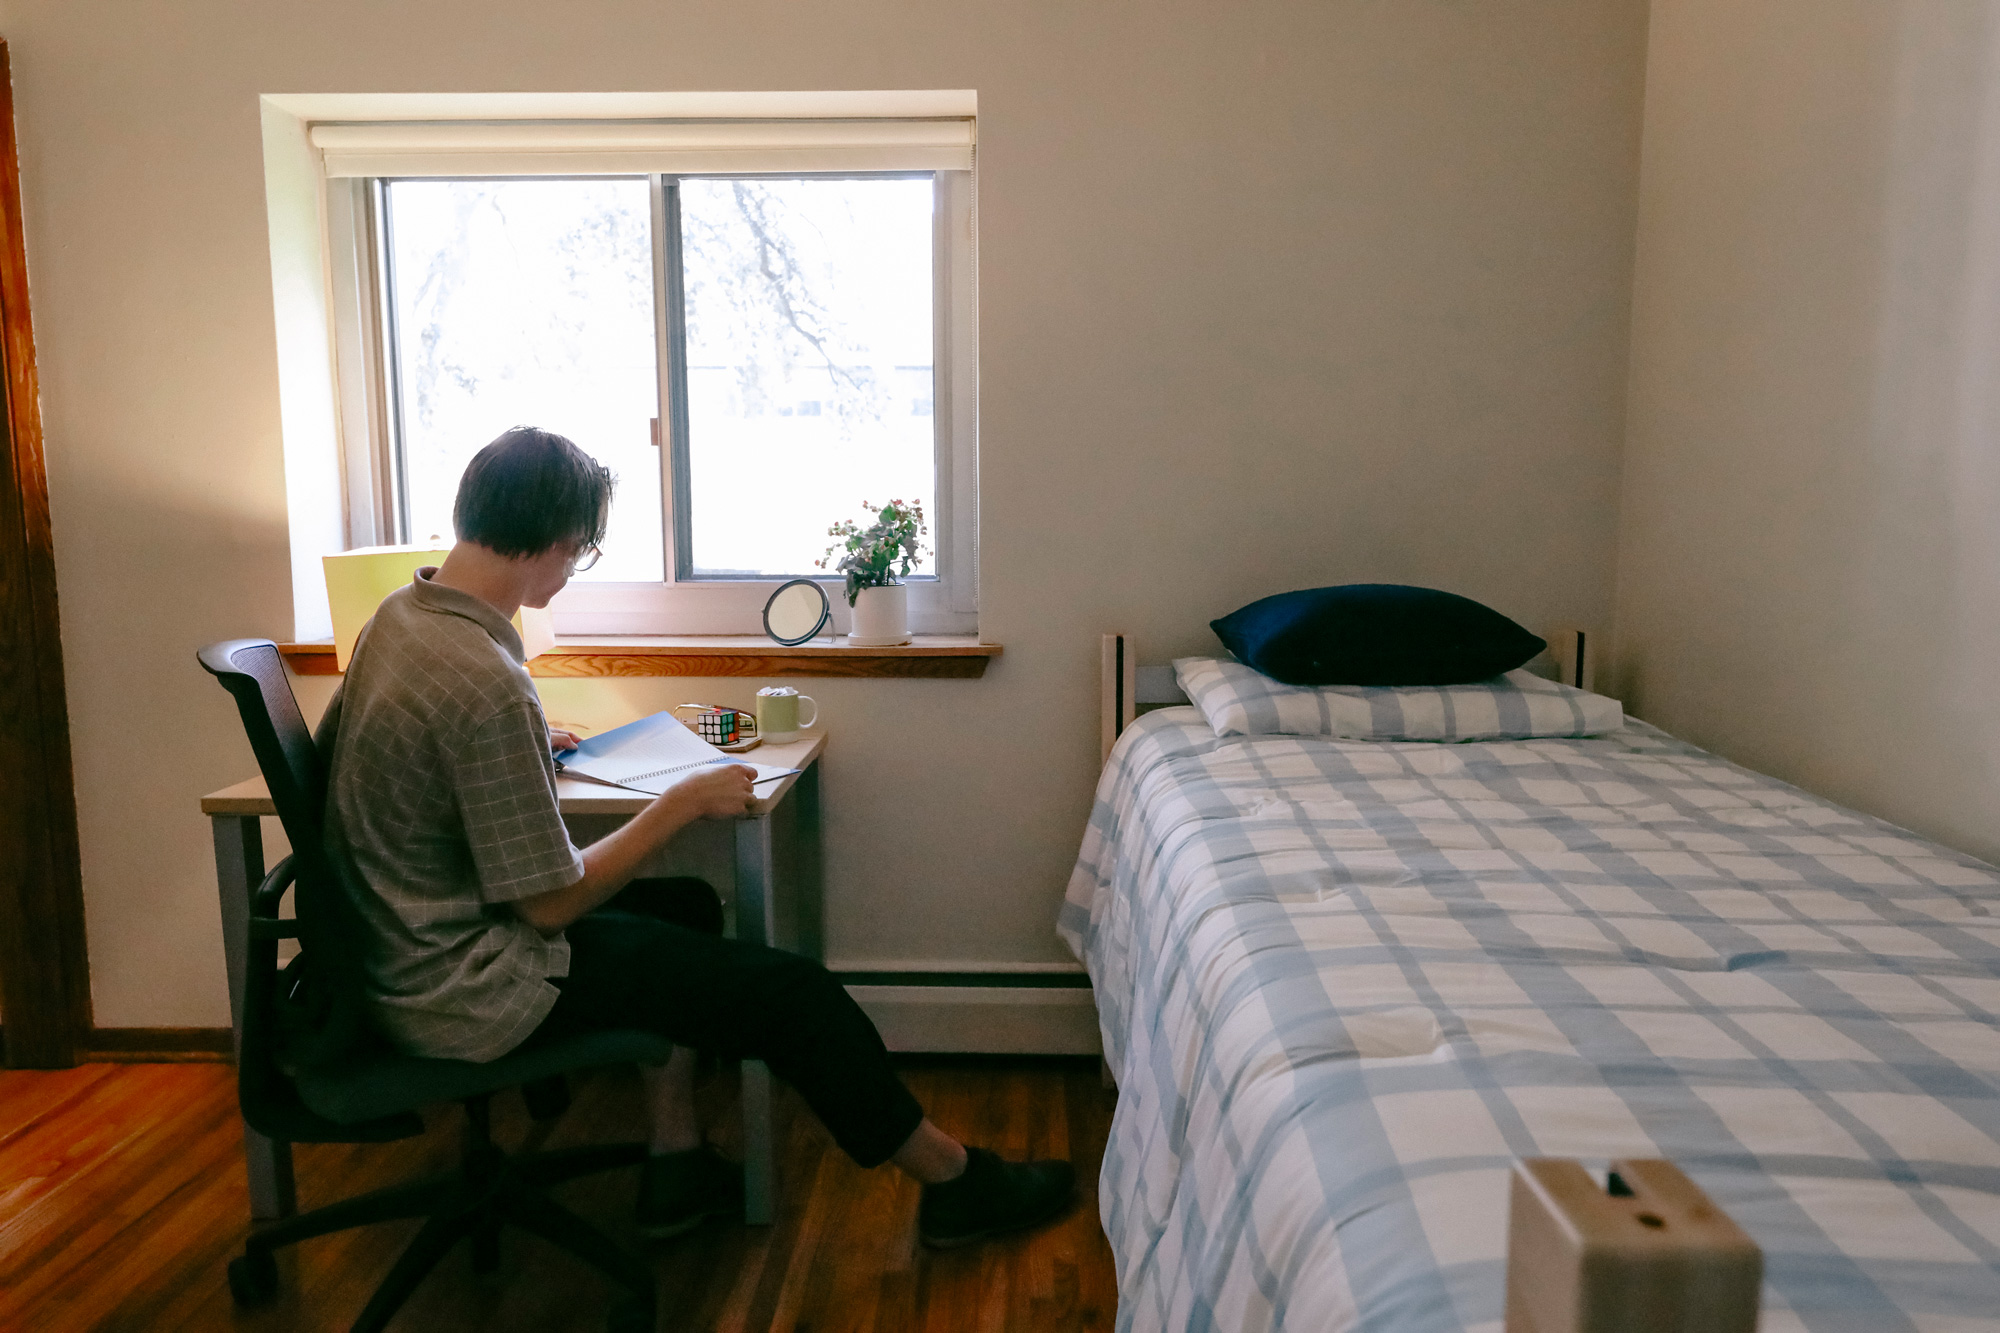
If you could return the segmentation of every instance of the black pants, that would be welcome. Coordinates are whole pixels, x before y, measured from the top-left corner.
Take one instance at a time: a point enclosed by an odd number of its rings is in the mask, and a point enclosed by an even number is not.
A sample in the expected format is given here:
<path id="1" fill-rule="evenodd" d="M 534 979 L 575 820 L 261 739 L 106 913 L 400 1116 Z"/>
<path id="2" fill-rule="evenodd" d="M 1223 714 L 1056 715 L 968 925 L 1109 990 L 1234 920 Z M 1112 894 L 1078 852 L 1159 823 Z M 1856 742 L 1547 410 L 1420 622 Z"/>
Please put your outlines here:
<path id="1" fill-rule="evenodd" d="M 640 1028 L 729 1060 L 758 1058 L 799 1092 L 845 1152 L 864 1168 L 881 1164 L 909 1138 L 924 1117 L 921 1107 L 896 1074 L 875 1026 L 835 979 L 821 965 L 796 954 L 720 937 L 722 910 L 712 890 L 699 880 L 641 881 L 565 930 L 572 952 L 568 977 L 551 979 L 563 992 L 530 1044 L 607 1028 Z"/>

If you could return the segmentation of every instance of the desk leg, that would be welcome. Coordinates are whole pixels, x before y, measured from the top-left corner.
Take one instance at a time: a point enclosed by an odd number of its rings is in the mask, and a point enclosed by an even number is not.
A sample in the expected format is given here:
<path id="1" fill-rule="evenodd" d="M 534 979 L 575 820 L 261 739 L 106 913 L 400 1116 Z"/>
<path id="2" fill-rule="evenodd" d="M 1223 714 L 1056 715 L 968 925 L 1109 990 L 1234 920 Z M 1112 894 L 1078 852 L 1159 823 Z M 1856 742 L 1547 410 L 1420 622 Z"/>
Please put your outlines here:
<path id="1" fill-rule="evenodd" d="M 814 961 L 825 962 L 820 776 L 820 764 L 814 762 L 801 774 L 792 794 L 796 817 L 791 827 L 791 861 L 794 875 L 786 890 L 793 895 L 792 916 L 797 938 L 788 944 Z"/>
<path id="2" fill-rule="evenodd" d="M 744 1060 L 740 1067 L 741 1107 L 743 1119 L 744 1150 L 745 1222 L 751 1225 L 769 1225 L 775 1221 L 777 1183 L 774 1143 L 773 1103 L 773 1078 L 767 1065 L 762 1061 Z"/>
<path id="3" fill-rule="evenodd" d="M 247 972 L 248 912 L 252 894 L 265 873 L 260 821 L 256 816 L 211 816 L 230 1004 L 236 1046 L 240 1056 L 244 985 Z M 296 1211 L 291 1145 L 266 1138 L 247 1124 L 243 1125 L 252 1219 L 259 1220 L 287 1217 Z"/>
<path id="4" fill-rule="evenodd" d="M 776 1196 L 774 1134 L 772 1115 L 772 1076 L 762 1061 L 744 1061 L 741 1068 L 745 1161 L 745 1220 L 752 1225 L 767 1225 L 775 1220 Z M 735 899 L 736 937 L 767 946 L 775 944 L 773 914 L 773 862 L 770 817 L 741 820 L 735 824 Z"/>

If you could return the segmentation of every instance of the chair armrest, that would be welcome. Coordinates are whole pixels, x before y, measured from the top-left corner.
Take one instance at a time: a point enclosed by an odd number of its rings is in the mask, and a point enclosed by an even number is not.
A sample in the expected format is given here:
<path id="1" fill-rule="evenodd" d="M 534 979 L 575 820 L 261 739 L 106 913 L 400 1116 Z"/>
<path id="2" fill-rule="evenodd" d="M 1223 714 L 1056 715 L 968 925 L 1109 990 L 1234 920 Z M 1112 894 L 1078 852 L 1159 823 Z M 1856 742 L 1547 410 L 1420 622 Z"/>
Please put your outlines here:
<path id="1" fill-rule="evenodd" d="M 279 914 L 283 898 L 295 882 L 297 870 L 294 855 L 286 855 L 266 876 L 252 894 L 248 925 L 250 938 L 257 940 L 274 940 L 299 937 L 297 919 L 283 919 Z"/>
<path id="2" fill-rule="evenodd" d="M 279 909 L 286 893 L 293 885 L 297 872 L 295 855 L 288 854 L 271 869 L 251 895 L 251 917 L 276 921 L 279 917 Z"/>

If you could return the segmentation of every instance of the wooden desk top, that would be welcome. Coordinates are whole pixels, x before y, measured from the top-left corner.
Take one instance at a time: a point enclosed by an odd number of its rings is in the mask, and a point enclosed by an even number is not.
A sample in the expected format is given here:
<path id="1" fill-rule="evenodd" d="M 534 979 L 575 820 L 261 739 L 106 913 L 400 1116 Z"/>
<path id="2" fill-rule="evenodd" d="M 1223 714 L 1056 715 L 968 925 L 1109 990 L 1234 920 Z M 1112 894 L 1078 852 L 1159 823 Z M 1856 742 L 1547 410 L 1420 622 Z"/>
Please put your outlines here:
<path id="1" fill-rule="evenodd" d="M 646 794 L 594 782 L 558 775 L 557 790 L 561 812 L 567 815 L 635 815 L 655 798 Z M 261 775 L 202 797 L 201 808 L 203 815 L 275 815 L 276 811 Z M 819 758 L 825 746 L 825 734 L 814 731 L 787 745 L 766 743 L 740 757 L 746 762 L 805 769 Z M 768 815 L 797 781 L 795 774 L 758 787 L 761 795 L 747 818 Z"/>

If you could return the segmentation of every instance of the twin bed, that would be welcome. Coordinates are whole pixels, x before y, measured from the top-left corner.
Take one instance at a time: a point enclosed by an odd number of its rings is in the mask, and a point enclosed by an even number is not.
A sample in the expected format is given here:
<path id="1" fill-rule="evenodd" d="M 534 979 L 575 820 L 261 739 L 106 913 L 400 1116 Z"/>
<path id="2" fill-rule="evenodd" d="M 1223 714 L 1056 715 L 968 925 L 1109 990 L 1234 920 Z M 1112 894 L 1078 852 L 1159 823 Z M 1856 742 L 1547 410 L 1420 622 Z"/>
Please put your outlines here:
<path id="1" fill-rule="evenodd" d="M 1634 720 L 1584 738 L 1397 742 L 1282 734 L 1220 734 L 1200 708 L 1170 706 L 1137 718 L 1111 749 L 1059 927 L 1091 974 L 1119 1099 L 1101 1183 L 1103 1219 L 1119 1268 L 1121 1330 L 1495 1330 L 1502 1323 L 1508 1169 L 1517 1156 L 1672 1158 L 1764 1248 L 1764 1331 L 2000 1329 L 2000 871 L 1726 762 Z M 1134 671 L 1109 665 L 1114 710 L 1129 713 Z"/>

